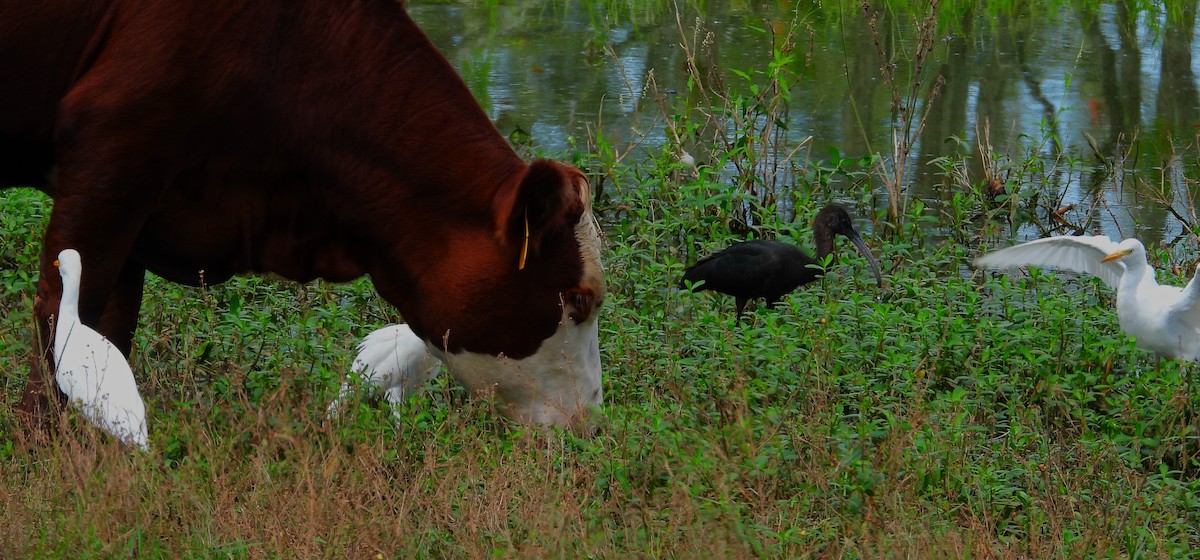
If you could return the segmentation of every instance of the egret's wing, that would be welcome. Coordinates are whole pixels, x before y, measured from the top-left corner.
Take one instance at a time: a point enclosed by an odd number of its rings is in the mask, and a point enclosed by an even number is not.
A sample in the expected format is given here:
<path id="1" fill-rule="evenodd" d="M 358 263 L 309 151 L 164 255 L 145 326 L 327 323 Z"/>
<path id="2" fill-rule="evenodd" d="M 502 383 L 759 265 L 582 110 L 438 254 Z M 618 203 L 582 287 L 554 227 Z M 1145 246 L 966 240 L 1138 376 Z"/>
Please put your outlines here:
<path id="1" fill-rule="evenodd" d="M 377 389 L 386 391 L 392 386 L 399 383 L 392 383 L 396 368 L 391 368 L 390 364 L 395 361 L 397 342 L 406 336 L 417 337 L 406 324 L 394 324 L 372 331 L 357 345 L 357 353 L 351 367 L 351 371 L 344 381 L 338 395 L 327 408 L 327 417 L 332 418 L 337 414 L 359 383 L 367 385 L 373 390 Z"/>
<path id="2" fill-rule="evenodd" d="M 1192 279 L 1183 289 L 1178 300 L 1165 308 L 1164 312 L 1168 320 L 1175 320 L 1189 325 L 1195 329 L 1200 330 L 1200 266 L 1198 266 L 1195 274 Z"/>
<path id="3" fill-rule="evenodd" d="M 1112 289 L 1117 289 L 1126 266 L 1119 261 L 1100 262 L 1108 255 L 1120 249 L 1119 244 L 1102 235 L 1097 236 L 1060 236 L 1040 239 L 985 254 L 975 260 L 975 266 L 983 268 L 1012 268 L 1032 265 L 1089 274 L 1099 277 Z"/>

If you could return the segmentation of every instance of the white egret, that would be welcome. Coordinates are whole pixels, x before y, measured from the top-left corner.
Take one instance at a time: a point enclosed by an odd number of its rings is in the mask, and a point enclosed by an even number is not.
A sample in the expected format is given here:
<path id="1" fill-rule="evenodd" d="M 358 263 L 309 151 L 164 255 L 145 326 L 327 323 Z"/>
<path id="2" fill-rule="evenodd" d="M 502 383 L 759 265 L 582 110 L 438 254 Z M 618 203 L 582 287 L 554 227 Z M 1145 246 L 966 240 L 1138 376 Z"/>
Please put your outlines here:
<path id="1" fill-rule="evenodd" d="M 430 353 L 425 342 L 413 332 L 407 324 L 394 324 L 377 330 L 369 334 L 358 346 L 358 353 L 353 363 L 351 376 L 344 382 L 338 397 L 329 405 L 328 415 L 332 417 L 338 412 L 354 389 L 354 379 L 359 378 L 374 389 L 383 391 L 385 398 L 390 405 L 397 405 L 438 374 L 442 363 Z"/>
<path id="2" fill-rule="evenodd" d="M 80 256 L 74 249 L 64 249 L 55 262 L 62 278 L 63 290 L 55 325 L 53 353 L 57 385 L 71 403 L 77 407 L 88 422 L 106 431 L 124 443 L 148 450 L 148 439 L 144 405 L 127 359 L 114 344 L 99 333 L 81 322 L 79 316 L 78 305 L 82 267 Z"/>
<path id="3" fill-rule="evenodd" d="M 1200 289 L 1197 279 L 1200 269 L 1185 288 L 1160 285 L 1156 282 L 1154 269 L 1148 264 L 1143 243 L 1133 238 L 1117 243 L 1104 236 L 1060 236 L 1036 240 L 983 255 L 974 262 L 978 268 L 1006 268 L 1032 265 L 1091 274 L 1100 278 L 1110 287 L 1117 291 L 1117 312 L 1120 325 L 1124 332 L 1135 337 L 1137 344 L 1164 357 L 1192 361 L 1200 359 Z"/>

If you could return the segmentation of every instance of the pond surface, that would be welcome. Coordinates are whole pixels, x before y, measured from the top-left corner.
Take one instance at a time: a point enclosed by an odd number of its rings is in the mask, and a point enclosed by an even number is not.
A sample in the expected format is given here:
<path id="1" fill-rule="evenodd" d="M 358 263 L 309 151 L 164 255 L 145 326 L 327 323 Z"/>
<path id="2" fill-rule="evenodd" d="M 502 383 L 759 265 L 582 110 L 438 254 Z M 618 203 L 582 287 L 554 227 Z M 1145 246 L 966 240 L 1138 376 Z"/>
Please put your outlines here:
<path id="1" fill-rule="evenodd" d="M 869 19 L 859 3 L 706 1 L 701 12 L 693 4 L 645 3 L 546 1 L 432 3 L 412 0 L 409 11 L 461 73 L 502 132 L 557 156 L 600 135 L 628 157 L 651 157 L 665 146 L 692 151 L 702 164 L 708 158 L 704 140 L 679 139 L 671 119 L 712 102 L 693 81 L 702 75 L 728 99 L 756 99 L 750 87 L 769 88 L 773 60 L 791 85 L 787 106 L 770 114 L 784 121 L 771 131 L 776 158 L 790 163 L 770 179 L 772 188 L 792 189 L 807 166 L 838 157 L 876 154 L 893 161 L 893 134 L 908 132 L 914 152 L 902 182 L 905 194 L 937 208 L 952 196 L 944 163 L 959 161 L 964 184 L 983 185 L 991 178 L 1011 191 L 1039 192 L 1045 212 L 1065 207 L 1066 228 L 1153 241 L 1177 241 L 1195 215 L 1200 99 L 1197 86 L 1196 0 L 1166 11 L 1133 11 L 1126 4 L 1104 2 L 1087 6 L 992 7 L 979 2 L 940 6 L 926 54 L 918 52 L 922 16 L 874 5 Z M 906 129 L 894 108 L 896 98 L 907 101 L 924 120 Z M 984 166 L 979 144 L 990 145 L 996 162 Z M 1049 231 L 1043 226 L 1022 228 L 1020 236 L 1042 236 Z M 881 180 L 874 177 L 877 198 L 888 199 Z M 773 45 L 782 45 L 791 58 L 773 52 Z M 880 68 L 893 69 L 890 82 Z"/>

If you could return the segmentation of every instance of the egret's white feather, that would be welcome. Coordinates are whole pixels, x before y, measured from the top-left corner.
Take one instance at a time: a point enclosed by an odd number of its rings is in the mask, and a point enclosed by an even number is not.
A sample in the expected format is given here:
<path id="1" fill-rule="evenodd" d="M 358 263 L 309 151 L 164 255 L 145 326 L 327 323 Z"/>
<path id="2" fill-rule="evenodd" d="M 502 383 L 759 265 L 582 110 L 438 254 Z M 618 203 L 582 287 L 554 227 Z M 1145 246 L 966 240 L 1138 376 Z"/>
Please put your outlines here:
<path id="1" fill-rule="evenodd" d="M 352 374 L 343 385 L 337 399 L 330 404 L 328 413 L 331 417 L 337 413 L 354 390 L 354 379 L 361 379 L 363 384 L 384 393 L 385 399 L 392 405 L 399 404 L 440 372 L 442 363 L 431 354 L 425 342 L 405 324 L 395 324 L 373 331 L 358 345 L 358 353 L 352 365 Z"/>
<path id="2" fill-rule="evenodd" d="M 53 351 L 56 383 L 71 404 L 78 407 L 86 420 L 127 444 L 135 445 L 144 450 L 149 447 L 144 403 L 137 388 L 130 366 L 119 349 L 106 338 L 79 320 L 78 303 L 82 266 L 79 253 L 71 248 L 61 251 L 57 262 L 63 282 L 63 290 L 58 313 L 55 318 L 55 331 Z"/>
<path id="3" fill-rule="evenodd" d="M 1123 262 L 1115 260 L 1106 263 L 1102 261 L 1106 256 L 1120 250 L 1120 244 L 1112 241 L 1106 236 L 1062 236 L 1040 239 L 988 253 L 975 260 L 975 266 L 982 268 L 1014 268 L 1028 266 L 1039 266 L 1089 274 L 1099 277 L 1111 288 L 1116 290 L 1120 284 L 1121 278 L 1126 268 Z"/>
<path id="4" fill-rule="evenodd" d="M 1200 332 L 1200 281 L 1196 280 L 1200 277 L 1200 265 L 1198 265 L 1192 279 L 1179 293 L 1178 300 L 1166 307 L 1164 311 L 1168 320 L 1176 321 Z"/>
<path id="5" fill-rule="evenodd" d="M 975 260 L 976 267 L 1005 268 L 1035 265 L 1092 274 L 1101 278 L 1117 292 L 1117 312 L 1120 325 L 1124 332 L 1134 337 L 1140 346 L 1165 357 L 1193 361 L 1200 360 L 1200 278 L 1200 267 L 1186 288 L 1160 285 L 1156 282 L 1154 269 L 1148 265 L 1144 244 L 1134 238 L 1115 243 L 1105 236 L 1061 236 L 1037 240 L 989 253 Z"/>

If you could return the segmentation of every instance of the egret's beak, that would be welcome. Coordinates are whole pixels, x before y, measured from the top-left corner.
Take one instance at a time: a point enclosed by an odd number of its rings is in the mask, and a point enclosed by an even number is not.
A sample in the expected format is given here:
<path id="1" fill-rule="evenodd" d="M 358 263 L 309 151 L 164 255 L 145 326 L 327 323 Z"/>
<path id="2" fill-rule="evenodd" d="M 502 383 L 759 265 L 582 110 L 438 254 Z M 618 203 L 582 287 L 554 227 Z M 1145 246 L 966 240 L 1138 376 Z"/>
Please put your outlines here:
<path id="1" fill-rule="evenodd" d="M 875 259 L 867 246 L 860 236 L 854 230 L 851 234 L 844 234 L 853 244 L 856 248 L 866 259 L 877 281 L 877 285 L 879 289 L 883 289 L 883 284 L 878 265 Z"/>
<path id="2" fill-rule="evenodd" d="M 1123 258 L 1133 253 L 1133 249 L 1124 249 L 1119 251 L 1114 252 L 1104 257 L 1101 262 L 1104 263 Z"/>
<path id="3" fill-rule="evenodd" d="M 57 268 L 61 266 L 61 264 L 59 260 L 57 259 L 52 262 L 53 266 Z"/>

